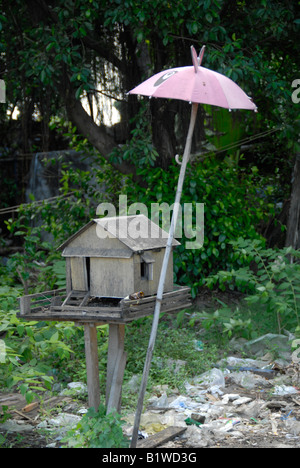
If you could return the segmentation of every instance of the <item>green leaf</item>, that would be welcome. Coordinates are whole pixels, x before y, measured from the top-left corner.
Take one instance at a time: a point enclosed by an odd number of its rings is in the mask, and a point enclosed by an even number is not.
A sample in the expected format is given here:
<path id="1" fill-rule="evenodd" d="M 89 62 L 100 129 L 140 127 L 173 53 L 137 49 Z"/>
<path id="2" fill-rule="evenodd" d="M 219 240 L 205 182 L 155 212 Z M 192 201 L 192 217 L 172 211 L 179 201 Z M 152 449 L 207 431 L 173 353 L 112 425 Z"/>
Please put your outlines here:
<path id="1" fill-rule="evenodd" d="M 51 337 L 49 341 L 52 343 L 56 343 L 57 342 L 59 338 L 59 334 L 58 331 L 54 333 Z"/>
<path id="2" fill-rule="evenodd" d="M 139 32 L 137 36 L 137 39 L 138 43 L 142 42 L 144 38 L 144 36 L 143 32 Z"/>
<path id="3" fill-rule="evenodd" d="M 54 42 L 49 43 L 46 47 L 46 52 L 50 52 L 53 47 L 54 47 L 56 43 Z"/>

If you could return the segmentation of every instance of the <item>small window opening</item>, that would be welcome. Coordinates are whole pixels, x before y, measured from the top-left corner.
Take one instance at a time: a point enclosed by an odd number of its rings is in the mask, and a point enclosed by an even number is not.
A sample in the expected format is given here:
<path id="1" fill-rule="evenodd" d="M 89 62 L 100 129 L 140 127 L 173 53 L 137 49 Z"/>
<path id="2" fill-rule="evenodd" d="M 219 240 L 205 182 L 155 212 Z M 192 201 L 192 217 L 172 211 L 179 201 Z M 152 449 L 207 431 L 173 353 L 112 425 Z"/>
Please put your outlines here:
<path id="1" fill-rule="evenodd" d="M 148 263 L 141 261 L 140 266 L 141 264 L 141 279 L 147 280 L 149 281 L 153 280 L 153 265 L 152 263 Z"/>
<path id="2" fill-rule="evenodd" d="M 141 279 L 148 279 L 147 276 L 147 265 L 146 263 L 142 261 L 140 264 L 141 270 Z"/>
<path id="3" fill-rule="evenodd" d="M 88 257 L 86 257 L 86 265 L 87 277 L 87 281 L 88 291 L 90 288 L 90 258 Z"/>

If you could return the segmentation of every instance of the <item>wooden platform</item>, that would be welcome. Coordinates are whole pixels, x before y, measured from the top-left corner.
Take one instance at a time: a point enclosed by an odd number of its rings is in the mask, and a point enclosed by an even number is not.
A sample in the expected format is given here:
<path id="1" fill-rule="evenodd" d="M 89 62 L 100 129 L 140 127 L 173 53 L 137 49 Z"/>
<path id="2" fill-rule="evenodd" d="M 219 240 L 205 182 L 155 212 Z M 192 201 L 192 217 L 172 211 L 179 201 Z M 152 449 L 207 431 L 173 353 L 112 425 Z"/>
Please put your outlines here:
<path id="1" fill-rule="evenodd" d="M 130 322 L 141 317 L 149 316 L 153 314 L 156 300 L 156 296 L 150 296 L 132 300 L 127 300 L 119 298 L 100 298 L 90 297 L 89 293 L 81 291 L 72 291 L 67 295 L 65 289 L 60 289 L 24 296 L 19 299 L 20 311 L 17 315 L 21 318 L 26 320 L 47 321 L 70 321 L 86 323 L 92 322 L 111 323 L 122 324 Z M 161 313 L 165 312 L 178 311 L 191 306 L 190 288 L 186 287 L 176 286 L 172 292 L 164 293 L 161 306 Z"/>
<path id="2" fill-rule="evenodd" d="M 25 320 L 36 321 L 72 321 L 84 327 L 85 347 L 89 406 L 96 408 L 100 405 L 100 394 L 97 334 L 97 326 L 104 324 L 109 324 L 109 336 L 107 362 L 106 399 L 107 413 L 114 408 L 120 413 L 121 407 L 121 398 L 123 377 L 126 364 L 126 353 L 124 348 L 125 326 L 134 320 L 143 317 L 153 315 L 156 301 L 156 296 L 143 297 L 139 299 L 131 300 L 119 298 L 103 298 L 91 297 L 89 292 L 72 290 L 67 293 L 66 289 L 58 289 L 24 296 L 19 299 L 19 310 L 18 317 Z M 171 312 L 181 310 L 191 305 L 190 288 L 177 286 L 172 292 L 164 293 L 161 305 L 161 312 Z"/>

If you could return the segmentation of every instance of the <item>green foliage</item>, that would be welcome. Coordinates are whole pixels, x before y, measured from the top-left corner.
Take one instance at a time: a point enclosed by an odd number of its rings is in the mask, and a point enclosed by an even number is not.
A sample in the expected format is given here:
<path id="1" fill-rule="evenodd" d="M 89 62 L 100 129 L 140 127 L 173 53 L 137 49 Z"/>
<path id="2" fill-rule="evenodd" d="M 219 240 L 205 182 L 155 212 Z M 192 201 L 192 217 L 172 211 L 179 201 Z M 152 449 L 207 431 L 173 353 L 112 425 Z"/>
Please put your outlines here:
<path id="1" fill-rule="evenodd" d="M 23 321 L 21 317 L 17 317 L 18 307 L 17 299 L 24 293 L 21 286 L 7 286 L 0 287 L 0 387 L 9 389 L 16 388 L 23 394 L 28 402 L 40 397 L 46 391 L 51 391 L 53 385 L 58 379 L 61 383 L 72 380 L 86 381 L 84 338 L 83 329 L 70 322 Z M 106 366 L 107 340 L 108 334 L 107 325 L 96 328 L 98 332 L 99 367 L 101 378 L 101 385 L 104 385 Z M 1 282 L 10 282 L 11 278 L 0 274 Z"/>
<path id="2" fill-rule="evenodd" d="M 122 424 L 124 424 L 120 416 L 116 411 L 112 411 L 108 414 L 106 414 L 106 408 L 101 404 L 97 412 L 94 408 L 90 408 L 86 414 L 81 419 L 75 428 L 67 432 L 67 435 L 63 438 L 62 442 L 67 444 L 62 448 L 129 448 L 129 440 L 123 435 L 122 428 Z"/>
<path id="3" fill-rule="evenodd" d="M 240 290 L 248 294 L 246 300 L 249 305 L 262 306 L 267 314 L 271 313 L 276 316 L 279 334 L 284 328 L 291 329 L 295 329 L 300 323 L 299 306 L 300 308 L 300 292 L 299 279 L 300 265 L 298 261 L 300 257 L 299 252 L 294 250 L 290 247 L 281 249 L 267 249 L 262 240 L 256 239 L 240 239 L 231 242 L 235 251 L 234 256 L 243 266 L 239 268 L 226 271 L 220 271 L 206 279 L 207 286 L 212 287 L 217 284 L 223 291 L 227 287 L 233 289 L 236 287 Z"/>
<path id="4" fill-rule="evenodd" d="M 0 362 L 0 381 L 1 387 L 13 388 L 16 385 L 29 403 L 42 392 L 51 389 L 53 378 L 51 369 L 56 366 L 59 366 L 64 360 L 69 359 L 73 352 L 71 348 L 66 344 L 65 340 L 76 334 L 76 327 L 71 325 L 65 326 L 61 324 L 56 324 L 48 322 L 24 322 L 16 316 L 17 308 L 17 297 L 22 294 L 21 289 L 16 287 L 2 286 L 0 290 L 0 332 L 3 337 L 4 348 Z"/>
<path id="5" fill-rule="evenodd" d="M 77 98 L 88 93 L 94 93 L 97 83 L 107 77 L 104 92 L 110 91 L 112 86 L 116 96 L 124 95 L 134 83 L 135 77 L 144 77 L 146 70 L 151 73 L 165 67 L 190 64 L 189 46 L 192 41 L 197 47 L 206 44 L 209 51 L 205 56 L 204 65 L 227 75 L 254 97 L 261 116 L 257 121 L 262 129 L 282 126 L 281 137 L 289 148 L 294 147 L 298 138 L 299 128 L 298 109 L 291 101 L 291 84 L 298 74 L 297 53 L 297 40 L 299 32 L 298 2 L 285 2 L 281 0 L 271 0 L 248 2 L 233 2 L 205 0 L 194 2 L 188 0 L 172 1 L 110 0 L 86 0 L 45 2 L 35 5 L 19 0 L 15 0 L 12 4 L 4 3 L 0 19 L 0 55 L 11 107 L 18 103 L 22 115 L 27 112 L 26 99 L 32 98 L 32 107 L 42 108 L 43 94 L 52 102 L 46 113 L 57 114 L 57 97 L 60 93 L 65 105 L 68 96 L 63 96 L 67 76 L 76 91 Z M 245 127 L 250 122 L 246 116 Z M 123 116 L 128 117 L 124 111 Z"/>
<path id="6" fill-rule="evenodd" d="M 117 195 L 120 189 L 121 181 L 121 176 L 104 160 L 93 152 L 86 142 L 74 137 L 73 145 L 80 151 L 85 147 L 85 153 L 93 158 L 94 171 L 83 171 L 79 169 L 74 169 L 70 164 L 62 163 L 60 185 L 60 195 L 51 200 L 38 201 L 32 200 L 32 202 L 19 207 L 16 216 L 5 221 L 8 230 L 12 236 L 16 236 L 23 247 L 23 251 L 10 256 L 5 270 L 10 274 L 14 281 L 21 281 L 25 292 L 38 292 L 48 289 L 65 286 L 65 264 L 56 248 L 95 216 L 97 205 L 103 201 L 117 201 Z M 53 160 L 45 162 L 45 165 L 58 162 Z M 101 188 L 105 185 L 107 189 L 104 194 Z M 45 241 L 45 234 L 49 235 L 49 240 Z"/>
<path id="7" fill-rule="evenodd" d="M 200 33 L 200 28 L 207 31 L 205 40 L 214 40 L 223 39 L 225 30 L 219 25 L 220 21 L 218 15 L 221 7 L 219 3 L 208 0 L 198 2 L 193 4 L 188 0 L 171 3 L 167 0 L 160 1 L 156 0 L 147 2 L 132 0 L 126 1 L 125 3 L 119 0 L 115 0 L 106 8 L 104 25 L 113 28 L 117 22 L 131 27 L 138 43 L 148 39 L 155 30 L 157 37 L 165 47 L 169 43 L 173 43 L 176 36 L 182 35 L 184 30 L 184 35 L 194 36 Z"/>
<path id="8" fill-rule="evenodd" d="M 196 296 L 199 289 L 205 282 L 205 278 L 213 272 L 230 268 L 234 265 L 236 260 L 231 241 L 236 239 L 237 234 L 244 237 L 261 238 L 258 231 L 259 224 L 265 222 L 274 210 L 274 205 L 267 192 L 262 199 L 257 196 L 261 185 L 264 181 L 258 174 L 257 170 L 247 171 L 226 162 L 219 161 L 213 156 L 200 164 L 194 165 L 188 169 L 184 185 L 181 203 L 182 208 L 186 202 L 192 204 L 192 223 L 194 231 L 196 226 L 196 203 L 204 203 L 204 244 L 202 248 L 185 249 L 185 243 L 196 239 L 188 239 L 184 230 L 184 215 L 182 220 L 181 238 L 177 239 L 183 244 L 175 249 L 175 261 L 174 266 L 175 280 L 178 284 L 189 285 L 192 290 L 192 297 Z M 128 204 L 138 201 L 145 204 L 148 210 L 148 216 L 151 217 L 151 203 L 168 203 L 170 207 L 174 203 L 179 167 L 174 163 L 167 172 L 157 168 L 140 170 L 147 182 L 147 188 L 125 185 L 122 191 L 128 195 Z M 247 209 L 241 210 L 241 206 L 247 206 Z"/>
<path id="9" fill-rule="evenodd" d="M 204 328 L 208 330 L 212 330 L 216 333 L 220 333 L 225 335 L 229 338 L 236 337 L 241 337 L 247 339 L 253 339 L 253 324 L 251 318 L 245 317 L 245 313 L 238 305 L 234 308 L 222 303 L 222 307 L 218 308 L 214 312 L 204 313 L 201 314 L 202 319 Z"/>
<path id="10" fill-rule="evenodd" d="M 125 144 L 120 147 L 115 148 L 112 152 L 110 159 L 112 162 L 120 164 L 124 160 L 134 164 L 137 167 L 143 169 L 148 168 L 152 169 L 159 156 L 151 140 L 150 120 L 145 119 L 145 113 L 147 110 L 147 104 L 142 103 L 139 113 L 132 119 L 131 124 L 135 124 L 135 128 L 131 132 L 131 138 Z"/>
<path id="11" fill-rule="evenodd" d="M 155 346 L 149 376 L 148 389 L 153 385 L 159 385 L 166 384 L 171 388 L 183 388 L 183 385 L 186 380 L 208 370 L 208 366 L 218 358 L 218 350 L 214 340 L 211 340 L 209 347 L 205 345 L 201 353 L 195 346 L 195 340 L 199 339 L 198 334 L 198 327 L 190 325 L 190 321 L 188 311 L 185 311 L 185 318 L 181 317 L 180 327 L 177 326 L 176 317 L 166 314 L 162 314 L 157 334 Z M 147 350 L 148 340 L 151 330 L 152 320 L 150 317 L 137 320 L 126 328 L 126 344 L 128 357 L 125 374 L 125 380 L 129 380 L 132 374 L 142 374 Z M 175 371 L 178 361 L 184 364 Z"/>

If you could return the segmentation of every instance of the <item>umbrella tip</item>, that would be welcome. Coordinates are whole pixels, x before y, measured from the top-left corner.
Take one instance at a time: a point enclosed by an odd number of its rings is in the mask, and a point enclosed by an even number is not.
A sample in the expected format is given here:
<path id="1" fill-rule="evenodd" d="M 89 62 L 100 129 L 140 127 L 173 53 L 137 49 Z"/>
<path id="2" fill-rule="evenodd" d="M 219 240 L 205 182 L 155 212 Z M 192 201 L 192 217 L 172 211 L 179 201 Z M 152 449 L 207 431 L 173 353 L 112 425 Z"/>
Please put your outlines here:
<path id="1" fill-rule="evenodd" d="M 192 44 L 191 49 L 192 61 L 194 66 L 195 72 L 196 74 L 198 71 L 198 67 L 201 65 L 204 54 L 205 48 L 207 46 L 203 45 L 201 49 L 198 57 L 195 49 L 193 45 Z"/>
<path id="2" fill-rule="evenodd" d="M 200 51 L 198 58 L 198 63 L 199 67 L 201 65 L 205 50 L 206 46 L 204 45 L 203 45 Z"/>

